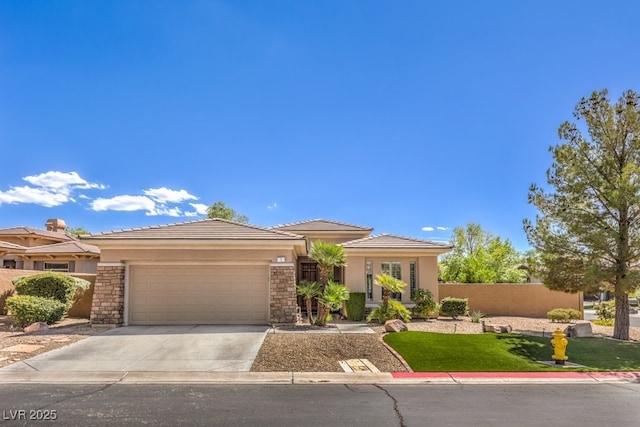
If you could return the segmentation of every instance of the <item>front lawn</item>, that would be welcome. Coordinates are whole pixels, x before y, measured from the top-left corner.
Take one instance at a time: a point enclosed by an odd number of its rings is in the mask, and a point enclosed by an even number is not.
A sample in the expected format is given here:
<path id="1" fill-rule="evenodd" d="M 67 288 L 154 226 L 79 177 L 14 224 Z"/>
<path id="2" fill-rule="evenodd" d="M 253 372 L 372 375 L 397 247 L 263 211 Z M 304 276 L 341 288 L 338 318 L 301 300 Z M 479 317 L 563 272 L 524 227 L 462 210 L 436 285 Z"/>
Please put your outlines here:
<path id="1" fill-rule="evenodd" d="M 544 365 L 536 362 L 552 360 L 553 349 L 550 343 L 551 337 L 540 337 L 515 334 L 446 334 L 412 331 L 400 332 L 384 336 L 384 341 L 396 350 L 416 372 L 519 372 L 564 370 L 565 368 Z M 600 338 L 570 338 L 567 350 L 569 361 L 587 366 L 589 370 L 608 370 L 623 371 L 640 370 L 640 344 L 635 342 L 623 342 Z"/>

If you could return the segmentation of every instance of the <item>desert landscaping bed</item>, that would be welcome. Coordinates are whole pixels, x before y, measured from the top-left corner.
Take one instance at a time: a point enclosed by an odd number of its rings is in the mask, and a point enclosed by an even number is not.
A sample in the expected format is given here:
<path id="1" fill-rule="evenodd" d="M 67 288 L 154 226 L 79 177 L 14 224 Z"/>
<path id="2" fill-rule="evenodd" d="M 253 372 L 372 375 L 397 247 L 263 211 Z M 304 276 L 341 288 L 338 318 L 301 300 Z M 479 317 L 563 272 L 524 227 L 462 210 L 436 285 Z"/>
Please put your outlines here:
<path id="1" fill-rule="evenodd" d="M 10 316 L 0 315 L 0 368 L 11 364 L 21 360 L 27 359 L 41 353 L 47 352 L 52 350 L 100 333 L 105 329 L 95 328 L 91 327 L 88 319 L 72 318 L 67 318 L 51 327 L 47 331 L 31 333 L 24 333 L 22 329 L 13 328 L 11 322 Z"/>
<path id="2" fill-rule="evenodd" d="M 338 361 L 352 359 L 368 359 L 382 372 L 406 371 L 405 367 L 383 343 L 380 338 L 384 332 L 384 326 L 371 324 L 374 334 L 310 333 L 299 332 L 268 334 L 253 364 L 252 371 L 259 372 L 279 371 L 336 372 L 342 371 Z M 26 334 L 20 329 L 11 328 L 10 316 L 0 316 L 0 367 L 5 366 L 72 343 L 103 332 L 103 328 L 90 327 L 88 319 L 68 318 L 51 327 L 48 331 Z M 417 320 L 408 324 L 409 330 L 459 334 L 482 333 L 481 324 L 471 322 L 468 318 L 454 320 L 447 318 L 441 318 L 437 320 Z M 547 336 L 558 327 L 563 329 L 568 325 L 564 323 L 553 323 L 546 319 L 538 319 L 515 317 L 486 317 L 485 322 L 495 325 L 510 325 L 514 332 Z M 595 336 L 612 337 L 613 327 L 591 325 Z M 632 340 L 640 341 L 640 328 L 630 327 L 630 336 Z M 31 351 L 14 351 L 27 349 Z"/>
<path id="3" fill-rule="evenodd" d="M 336 334 L 306 333 L 268 334 L 251 369 L 257 372 L 280 371 L 329 372 L 342 372 L 338 361 L 356 358 L 368 358 L 381 372 L 399 372 L 407 370 L 397 358 L 381 341 L 380 336 L 385 333 L 383 325 L 370 325 L 376 334 Z M 540 319 L 516 317 L 485 317 L 485 321 L 493 325 L 510 325 L 514 332 L 548 337 L 559 326 L 562 330 L 569 324 L 563 323 L 554 323 L 546 319 Z M 417 320 L 407 324 L 409 330 L 444 333 L 473 334 L 483 333 L 481 324 L 472 322 L 467 318 L 456 320 L 441 318 L 437 320 Z M 606 327 L 591 324 L 595 336 L 612 337 L 614 327 Z M 640 341 L 640 328 L 631 327 L 630 332 L 631 339 Z"/>

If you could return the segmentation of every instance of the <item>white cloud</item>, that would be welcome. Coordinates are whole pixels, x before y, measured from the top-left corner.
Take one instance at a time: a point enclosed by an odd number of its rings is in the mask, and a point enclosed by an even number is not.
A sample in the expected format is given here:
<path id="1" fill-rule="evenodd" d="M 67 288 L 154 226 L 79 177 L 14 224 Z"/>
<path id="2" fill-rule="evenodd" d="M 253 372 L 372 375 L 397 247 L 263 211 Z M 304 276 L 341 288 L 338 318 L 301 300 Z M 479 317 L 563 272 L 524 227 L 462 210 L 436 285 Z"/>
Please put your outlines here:
<path id="1" fill-rule="evenodd" d="M 5 203 L 12 204 L 29 203 L 47 207 L 59 206 L 69 202 L 76 202 L 72 195 L 75 190 L 80 189 L 102 189 L 107 188 L 101 184 L 91 183 L 80 177 L 77 172 L 68 172 L 50 171 L 41 174 L 23 177 L 22 179 L 32 185 L 28 186 L 13 186 L 7 191 L 0 191 L 0 204 Z"/>
<path id="2" fill-rule="evenodd" d="M 92 210 L 97 211 L 144 211 L 148 216 L 162 215 L 174 217 L 206 215 L 207 206 L 199 203 L 189 203 L 194 210 L 185 211 L 180 204 L 190 200 L 196 200 L 200 198 L 182 189 L 174 190 L 166 187 L 150 188 L 142 191 L 142 195 L 119 195 L 109 198 L 98 198 L 94 199 L 83 190 L 100 189 L 107 189 L 106 185 L 88 182 L 76 172 L 49 171 L 41 174 L 26 176 L 22 178 L 29 185 L 19 186 L 12 186 L 6 191 L 0 191 L 0 205 L 5 204 L 29 203 L 47 207 L 53 207 L 86 200 Z"/>
<path id="3" fill-rule="evenodd" d="M 23 180 L 38 187 L 53 188 L 65 188 L 74 185 L 85 185 L 90 184 L 75 172 L 71 172 L 67 173 L 55 171 L 50 171 L 37 175 L 23 177 Z"/>
<path id="4" fill-rule="evenodd" d="M 434 231 L 434 227 L 428 226 L 426 226 L 422 228 L 422 231 L 428 231 L 426 232 Z"/>
<path id="5" fill-rule="evenodd" d="M 277 208 L 278 206 L 279 205 L 276 202 L 272 203 L 273 204 L 267 206 L 267 209 L 272 210 Z"/>
<path id="6" fill-rule="evenodd" d="M 188 204 L 196 210 L 194 211 L 185 212 L 185 216 L 192 217 L 200 215 L 207 215 L 207 211 L 208 207 L 206 204 L 190 203 Z"/>
<path id="7" fill-rule="evenodd" d="M 206 215 L 207 205 L 194 203 L 189 203 L 194 209 L 194 211 L 183 211 L 181 207 L 177 206 L 171 206 L 168 204 L 176 204 L 185 200 L 194 199 L 199 199 L 184 190 L 177 191 L 162 187 L 163 188 L 145 190 L 142 192 L 146 195 L 121 195 L 110 198 L 101 198 L 94 200 L 91 204 L 91 208 L 95 211 L 104 211 L 108 210 L 117 211 L 145 211 L 145 215 L 149 216 L 192 217 L 200 215 Z"/>
<path id="8" fill-rule="evenodd" d="M 179 190 L 177 191 L 169 189 L 165 187 L 160 187 L 162 188 L 144 190 L 143 193 L 147 196 L 160 203 L 179 203 L 188 200 L 198 200 L 198 197 L 190 194 L 184 190 Z"/>
<path id="9" fill-rule="evenodd" d="M 0 204 L 5 203 L 9 204 L 30 203 L 47 207 L 52 207 L 62 205 L 70 200 L 68 193 L 51 191 L 47 189 L 24 186 L 25 187 L 11 187 L 11 189 L 5 192 L 0 192 Z"/>
<path id="10" fill-rule="evenodd" d="M 438 226 L 437 228 L 436 226 L 437 230 L 444 231 L 449 230 L 449 228 L 447 227 Z"/>
<path id="11" fill-rule="evenodd" d="M 174 217 L 178 217 L 182 216 L 182 212 L 180 208 L 178 207 L 169 208 L 163 207 L 159 207 L 145 213 L 148 216 L 155 216 L 162 215 Z"/>
<path id="12" fill-rule="evenodd" d="M 155 202 L 148 197 L 142 196 L 121 195 L 110 198 L 99 198 L 93 201 L 91 204 L 92 209 L 96 211 L 104 211 L 108 210 L 121 211 L 132 211 L 145 210 L 148 212 L 155 212 L 156 206 Z"/>

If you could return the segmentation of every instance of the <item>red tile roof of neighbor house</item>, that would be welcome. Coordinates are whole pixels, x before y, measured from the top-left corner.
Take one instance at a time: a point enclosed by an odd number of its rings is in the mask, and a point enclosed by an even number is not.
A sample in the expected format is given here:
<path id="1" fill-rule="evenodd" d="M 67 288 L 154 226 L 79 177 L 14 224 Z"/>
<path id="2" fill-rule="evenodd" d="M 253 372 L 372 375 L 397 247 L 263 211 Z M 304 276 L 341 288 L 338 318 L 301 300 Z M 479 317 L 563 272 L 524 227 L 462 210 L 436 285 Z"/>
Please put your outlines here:
<path id="1" fill-rule="evenodd" d="M 448 244 L 429 241 L 389 234 L 380 234 L 340 244 L 345 248 L 370 249 L 440 249 L 445 250 L 453 248 Z"/>
<path id="2" fill-rule="evenodd" d="M 322 219 L 314 219 L 310 220 L 277 225 L 269 228 L 271 229 L 286 230 L 295 232 L 302 231 L 372 231 L 373 228 L 333 221 Z"/>
<path id="3" fill-rule="evenodd" d="M 28 248 L 24 251 L 24 255 L 47 254 L 57 255 L 66 254 L 83 254 L 100 255 L 100 249 L 93 245 L 81 243 L 77 241 L 73 241 L 69 242 L 65 242 L 54 244 L 37 246 Z"/>
<path id="4" fill-rule="evenodd" d="M 304 240 L 303 236 L 283 231 L 264 228 L 257 226 L 239 223 L 222 219 L 205 219 L 187 222 L 164 225 L 143 227 L 112 231 L 82 236 L 81 240 L 89 241 L 94 240 L 134 239 L 151 240 L 240 240 Z"/>
<path id="5" fill-rule="evenodd" d="M 37 229 L 35 229 L 30 227 L 22 226 L 0 229 L 0 239 L 2 239 L 2 236 L 35 236 L 39 237 L 48 238 L 59 241 L 68 241 L 75 240 L 74 237 L 63 232 L 59 232 Z"/>

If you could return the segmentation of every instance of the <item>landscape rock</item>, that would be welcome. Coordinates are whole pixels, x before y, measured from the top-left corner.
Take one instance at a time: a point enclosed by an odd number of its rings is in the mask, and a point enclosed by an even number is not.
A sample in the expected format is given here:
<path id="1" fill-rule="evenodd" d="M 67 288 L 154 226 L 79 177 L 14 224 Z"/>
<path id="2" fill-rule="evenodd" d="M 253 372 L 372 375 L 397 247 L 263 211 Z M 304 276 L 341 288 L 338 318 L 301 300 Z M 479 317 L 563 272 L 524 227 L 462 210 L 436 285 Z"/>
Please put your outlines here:
<path id="1" fill-rule="evenodd" d="M 389 320 L 385 322 L 385 331 L 388 332 L 396 332 L 407 331 L 408 329 L 407 325 L 401 320 L 397 319 L 393 320 Z"/>
<path id="2" fill-rule="evenodd" d="M 24 328 L 24 332 L 27 333 L 39 332 L 44 331 L 48 331 L 49 327 L 47 323 L 45 322 L 36 322 Z"/>
<path id="3" fill-rule="evenodd" d="M 591 323 L 589 322 L 587 323 L 577 323 L 573 325 L 569 325 L 568 327 L 564 329 L 564 332 L 567 337 L 591 337 L 593 336 Z"/>
<path id="4" fill-rule="evenodd" d="M 482 321 L 482 332 L 487 333 L 487 332 L 492 333 L 496 332 L 496 328 L 495 326 L 490 324 L 486 324 L 485 321 Z"/>

